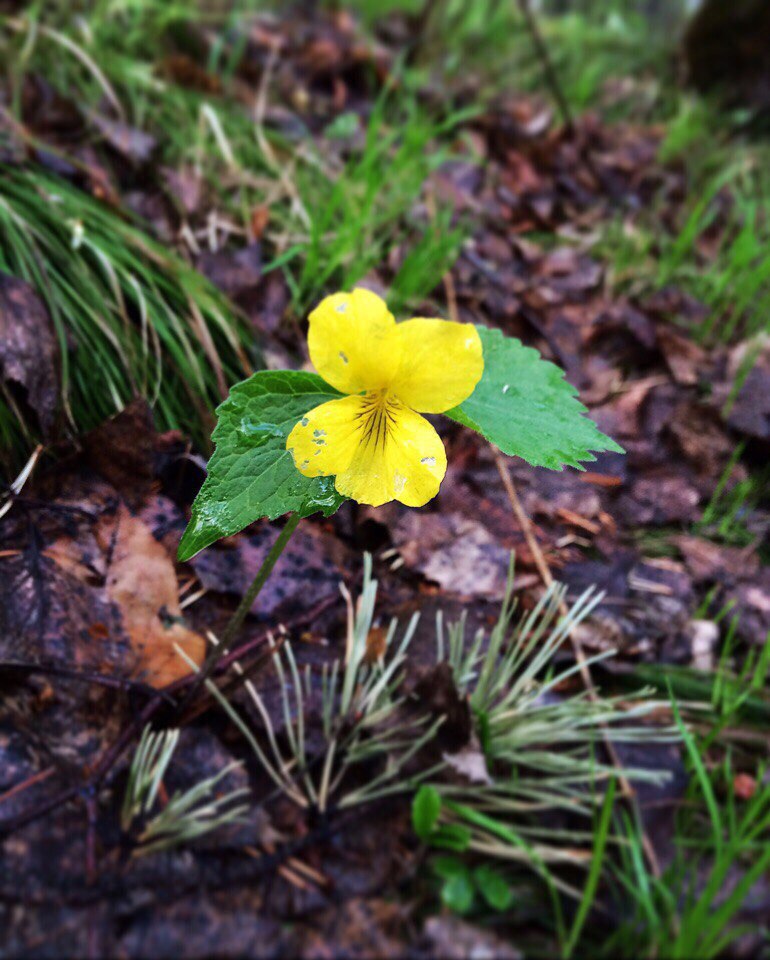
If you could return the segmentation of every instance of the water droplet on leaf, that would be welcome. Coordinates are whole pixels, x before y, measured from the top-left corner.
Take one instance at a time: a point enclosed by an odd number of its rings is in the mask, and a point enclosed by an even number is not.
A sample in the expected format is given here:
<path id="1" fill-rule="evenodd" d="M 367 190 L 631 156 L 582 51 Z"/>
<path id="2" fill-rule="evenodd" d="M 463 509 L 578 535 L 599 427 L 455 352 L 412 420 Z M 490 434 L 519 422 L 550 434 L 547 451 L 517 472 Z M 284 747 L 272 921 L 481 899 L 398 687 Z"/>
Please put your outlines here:
<path id="1" fill-rule="evenodd" d="M 237 430 L 244 436 L 249 438 L 250 443 L 254 446 L 260 446 L 266 443 L 271 439 L 276 438 L 282 438 L 286 435 L 283 430 L 275 424 L 261 422 L 249 417 L 243 417 Z"/>

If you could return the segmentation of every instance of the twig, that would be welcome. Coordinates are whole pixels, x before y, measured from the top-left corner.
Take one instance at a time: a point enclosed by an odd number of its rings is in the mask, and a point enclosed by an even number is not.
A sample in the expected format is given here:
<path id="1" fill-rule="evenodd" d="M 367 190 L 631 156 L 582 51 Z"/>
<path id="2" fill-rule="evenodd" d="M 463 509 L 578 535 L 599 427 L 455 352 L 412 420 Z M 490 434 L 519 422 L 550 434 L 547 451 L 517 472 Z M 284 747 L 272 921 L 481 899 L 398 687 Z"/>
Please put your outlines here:
<path id="1" fill-rule="evenodd" d="M 96 851 L 96 832 L 98 809 L 96 791 L 89 791 L 85 801 L 87 821 L 86 838 L 86 885 L 91 888 L 95 883 L 97 878 Z M 87 954 L 88 960 L 95 960 L 100 955 L 97 946 L 97 921 L 96 906 L 92 905 L 87 912 Z"/>
<path id="2" fill-rule="evenodd" d="M 165 696 L 163 689 L 159 691 L 144 682 L 127 678 L 113 677 L 104 674 L 79 671 L 53 665 L 39 664 L 32 664 L 0 661 L 0 674 L 7 672 L 16 672 L 32 675 L 52 676 L 79 682 L 97 685 L 124 692 L 133 691 L 151 695 L 159 694 Z M 174 702 L 171 697 L 167 697 L 169 704 Z"/>
<path id="3" fill-rule="evenodd" d="M 554 578 L 532 529 L 531 523 L 521 503 L 508 467 L 502 454 L 496 448 L 492 447 L 496 465 L 508 497 L 514 515 L 522 531 L 538 572 L 545 586 L 550 587 L 554 582 Z M 568 634 L 583 683 L 589 698 L 594 703 L 598 701 L 598 694 L 579 638 L 571 628 Z M 603 727 L 603 739 L 608 754 L 613 764 L 618 769 L 618 781 L 622 792 L 627 801 L 635 805 L 636 793 L 623 772 L 622 765 L 606 727 Z M 659 877 L 661 872 L 656 853 L 643 827 L 640 826 L 643 849 L 655 876 Z M 563 599 L 558 607 L 563 618 L 568 615 L 568 607 Z"/>
<path id="4" fill-rule="evenodd" d="M 193 875 L 189 881 L 158 886 L 153 892 L 155 904 L 174 903 L 194 893 L 232 890 L 235 885 L 251 885 L 275 873 L 281 865 L 295 859 L 302 852 L 327 842 L 365 816 L 371 816 L 371 804 L 364 804 L 352 811 L 331 810 L 325 814 L 318 814 L 317 821 L 303 836 L 289 841 L 269 852 L 237 861 L 228 871 L 215 871 L 213 881 Z M 31 896 L 25 889 L 19 896 L 12 896 L 0 890 L 0 902 L 10 905 L 22 904 L 25 908 L 36 907 L 87 907 L 110 897 L 118 897 L 125 901 L 126 896 L 142 889 L 143 879 L 130 885 L 124 875 L 104 877 L 98 887 L 80 889 L 63 896 L 58 892 L 55 898 Z"/>
<path id="5" fill-rule="evenodd" d="M 16 784 L 0 795 L 0 805 L 35 785 L 44 781 L 56 772 L 55 766 L 51 766 L 34 774 L 22 781 Z"/>
<path id="6" fill-rule="evenodd" d="M 405 60 L 407 65 L 413 65 L 418 59 L 420 53 L 427 45 L 431 23 L 436 12 L 443 0 L 425 0 L 425 1 L 411 28 L 412 40 L 408 47 Z"/>
<path id="7" fill-rule="evenodd" d="M 533 45 L 542 65 L 545 79 L 561 114 L 566 131 L 570 136 L 574 135 L 575 127 L 572 112 L 561 85 L 548 49 L 538 25 L 536 18 L 531 9 L 530 0 L 517 0 L 517 4 L 526 24 L 532 40 Z"/>

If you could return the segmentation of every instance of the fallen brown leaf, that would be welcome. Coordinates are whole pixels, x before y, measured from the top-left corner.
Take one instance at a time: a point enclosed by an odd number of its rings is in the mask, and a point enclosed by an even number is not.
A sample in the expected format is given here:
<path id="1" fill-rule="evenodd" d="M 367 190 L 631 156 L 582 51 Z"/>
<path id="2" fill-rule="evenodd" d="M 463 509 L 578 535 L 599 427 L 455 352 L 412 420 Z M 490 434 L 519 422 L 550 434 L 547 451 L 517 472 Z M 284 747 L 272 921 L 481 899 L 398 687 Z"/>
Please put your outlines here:
<path id="1" fill-rule="evenodd" d="M 182 624 L 177 580 L 173 562 L 162 545 L 157 542 L 144 522 L 132 514 L 122 505 L 116 517 L 102 522 L 98 533 L 103 546 L 111 552 L 106 581 L 107 595 L 120 609 L 127 634 L 140 659 L 134 676 L 160 688 L 190 673 L 190 669 L 175 649 L 176 644 L 197 664 L 202 663 L 206 646 L 204 638 Z"/>

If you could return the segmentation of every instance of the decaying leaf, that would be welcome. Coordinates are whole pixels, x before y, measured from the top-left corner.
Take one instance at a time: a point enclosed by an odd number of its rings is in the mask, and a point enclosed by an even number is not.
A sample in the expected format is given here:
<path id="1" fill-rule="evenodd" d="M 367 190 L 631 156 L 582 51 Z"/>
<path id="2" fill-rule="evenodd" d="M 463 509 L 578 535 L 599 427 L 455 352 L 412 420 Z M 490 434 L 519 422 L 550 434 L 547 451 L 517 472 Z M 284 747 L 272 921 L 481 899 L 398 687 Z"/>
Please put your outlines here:
<path id="1" fill-rule="evenodd" d="M 0 273 L 0 378 L 22 388 L 23 398 L 36 414 L 44 434 L 51 433 L 58 397 L 58 346 L 52 322 L 47 310 L 31 285 L 20 279 Z"/>
<path id="2" fill-rule="evenodd" d="M 122 506 L 114 519 L 104 520 L 100 526 L 99 537 L 110 558 L 106 580 L 107 596 L 120 607 L 126 631 L 139 657 L 135 676 L 157 687 L 162 687 L 188 674 L 190 669 L 174 649 L 176 644 L 196 663 L 201 664 L 205 653 L 205 639 L 182 624 L 177 581 L 173 563 L 163 546 L 157 542 L 146 525 Z"/>
<path id="3" fill-rule="evenodd" d="M 111 676 L 127 677 L 135 667 L 136 659 L 113 608 L 100 593 L 89 588 L 82 582 L 89 573 L 82 564 L 77 568 L 74 556 L 67 559 L 66 563 L 58 563 L 59 555 L 43 555 L 33 541 L 21 552 L 0 558 L 0 663 L 24 666 L 50 666 L 73 671 L 93 672 Z"/>
<path id="4" fill-rule="evenodd" d="M 108 144 L 122 156 L 130 162 L 138 165 L 146 163 L 150 160 L 157 146 L 156 138 L 146 132 L 131 126 L 121 121 L 112 119 L 92 111 L 88 118 Z"/>
<path id="5" fill-rule="evenodd" d="M 88 433 L 84 439 L 84 445 L 90 465 L 116 488 L 129 505 L 141 501 L 148 492 L 153 480 L 152 459 L 154 436 L 152 411 L 146 400 L 138 398 L 129 404 L 119 413 Z"/>
<path id="6" fill-rule="evenodd" d="M 418 570 L 427 578 L 436 582 L 445 590 L 461 595 L 501 598 L 504 594 L 507 574 L 508 553 L 478 521 L 456 514 L 438 514 L 411 511 L 400 514 L 393 531 L 393 537 L 407 565 Z"/>

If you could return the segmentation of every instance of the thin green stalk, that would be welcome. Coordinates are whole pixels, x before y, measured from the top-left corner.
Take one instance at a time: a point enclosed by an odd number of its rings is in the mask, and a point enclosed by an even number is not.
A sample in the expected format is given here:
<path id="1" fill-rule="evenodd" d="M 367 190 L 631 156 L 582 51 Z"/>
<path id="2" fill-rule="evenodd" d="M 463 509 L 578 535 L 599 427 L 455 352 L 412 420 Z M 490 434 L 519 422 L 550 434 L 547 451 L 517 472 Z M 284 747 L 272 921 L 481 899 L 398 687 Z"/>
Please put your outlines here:
<path id="1" fill-rule="evenodd" d="M 604 800 L 595 834 L 594 849 L 589 874 L 584 887 L 584 892 L 572 928 L 570 935 L 563 952 L 563 957 L 567 960 L 571 957 L 579 939 L 583 927 L 594 901 L 601 874 L 605 850 L 609 836 L 617 782 L 614 776 L 610 781 Z"/>
<path id="2" fill-rule="evenodd" d="M 267 580 L 301 519 L 300 514 L 290 514 L 286 524 L 263 562 L 250 586 L 224 630 L 220 643 L 211 649 L 195 684 L 191 696 L 211 675 L 218 661 L 227 653 L 245 618 Z"/>
<path id="3" fill-rule="evenodd" d="M 299 523 L 301 517 L 296 513 L 290 515 L 284 527 L 264 561 L 224 631 L 221 642 L 215 653 L 226 652 L 259 594 Z"/>

